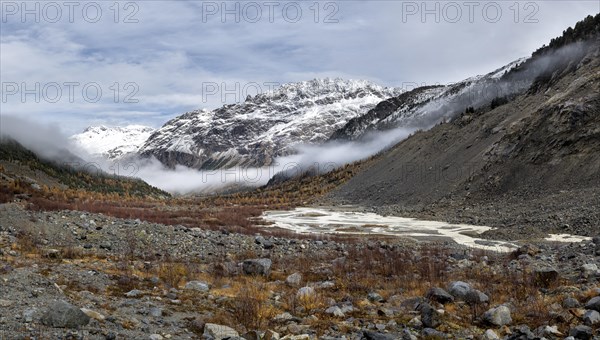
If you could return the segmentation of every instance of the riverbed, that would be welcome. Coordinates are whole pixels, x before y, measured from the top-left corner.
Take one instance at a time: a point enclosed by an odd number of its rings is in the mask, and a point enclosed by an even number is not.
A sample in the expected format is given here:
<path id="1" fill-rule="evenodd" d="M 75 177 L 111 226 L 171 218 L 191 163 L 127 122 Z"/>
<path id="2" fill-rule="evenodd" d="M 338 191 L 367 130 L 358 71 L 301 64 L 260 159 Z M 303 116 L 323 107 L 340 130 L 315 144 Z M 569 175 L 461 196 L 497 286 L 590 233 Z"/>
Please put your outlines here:
<path id="1" fill-rule="evenodd" d="M 266 211 L 262 216 L 264 220 L 271 223 L 271 227 L 275 227 L 301 233 L 319 234 L 393 236 L 408 238 L 420 241 L 452 241 L 468 247 L 499 252 L 511 252 L 520 246 L 516 243 L 500 240 L 492 240 L 479 237 L 482 233 L 491 229 L 491 227 L 421 220 L 410 218 L 391 216 L 384 216 L 373 213 L 353 211 L 347 208 L 319 208 L 304 207 L 286 211 Z M 548 235 L 545 241 L 558 242 L 580 242 L 589 238 L 579 236 L 560 234 L 562 235 Z"/>

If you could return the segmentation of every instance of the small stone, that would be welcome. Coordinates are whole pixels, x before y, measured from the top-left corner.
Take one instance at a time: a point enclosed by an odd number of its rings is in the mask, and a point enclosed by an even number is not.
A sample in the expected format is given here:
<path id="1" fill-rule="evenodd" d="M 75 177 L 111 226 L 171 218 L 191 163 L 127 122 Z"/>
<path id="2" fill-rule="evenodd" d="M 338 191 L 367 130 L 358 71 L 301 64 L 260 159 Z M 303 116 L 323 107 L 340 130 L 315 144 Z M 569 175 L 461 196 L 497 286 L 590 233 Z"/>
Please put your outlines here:
<path id="1" fill-rule="evenodd" d="M 220 340 L 233 337 L 240 337 L 237 331 L 230 327 L 211 323 L 207 323 L 204 328 L 203 337 L 210 337 L 215 340 Z"/>
<path id="2" fill-rule="evenodd" d="M 3 299 L 0 299 L 0 307 L 10 307 L 13 303 L 12 301 Z"/>
<path id="3" fill-rule="evenodd" d="M 431 328 L 424 328 L 422 332 L 422 336 L 425 338 L 430 339 L 443 339 L 447 338 L 446 334 L 435 329 Z"/>
<path id="4" fill-rule="evenodd" d="M 345 317 L 345 315 L 340 308 L 336 306 L 334 306 L 327 308 L 325 311 L 325 313 L 332 315 L 336 317 Z"/>
<path id="5" fill-rule="evenodd" d="M 483 317 L 485 321 L 493 325 L 502 326 L 510 324 L 512 321 L 510 310 L 507 306 L 502 305 L 491 309 L 484 313 Z"/>
<path id="6" fill-rule="evenodd" d="M 314 288 L 306 286 L 304 287 L 303 287 L 298 290 L 296 295 L 298 299 L 314 297 L 316 293 L 315 292 Z"/>
<path id="7" fill-rule="evenodd" d="M 413 334 L 411 330 L 407 328 L 404 328 L 401 335 L 401 339 L 404 340 L 418 340 L 418 337 L 414 334 Z"/>
<path id="8" fill-rule="evenodd" d="M 154 317 L 161 317 L 163 312 L 161 308 L 153 307 L 149 309 L 149 315 L 153 316 Z"/>
<path id="9" fill-rule="evenodd" d="M 423 324 L 420 316 L 418 316 L 413 318 L 408 322 L 408 326 L 415 329 L 419 329 L 423 327 Z"/>
<path id="10" fill-rule="evenodd" d="M 81 308 L 81 311 L 85 314 L 91 318 L 102 322 L 103 321 L 107 318 L 106 317 L 100 313 L 97 312 L 86 308 Z"/>
<path id="11" fill-rule="evenodd" d="M 206 282 L 198 281 L 190 281 L 188 282 L 187 282 L 184 288 L 184 289 L 189 290 L 194 290 L 198 291 L 205 292 L 209 291 L 210 287 L 209 286 Z"/>
<path id="12" fill-rule="evenodd" d="M 383 297 L 379 294 L 375 292 L 370 292 L 367 297 L 367 299 L 371 302 L 383 302 L 385 301 Z"/>
<path id="13" fill-rule="evenodd" d="M 30 323 L 33 322 L 34 318 L 34 316 L 37 312 L 37 309 L 35 308 L 28 308 L 23 311 L 23 318 L 26 323 Z"/>
<path id="14" fill-rule="evenodd" d="M 255 239 L 255 243 L 262 245 L 263 248 L 266 249 L 272 249 L 274 246 L 273 242 L 270 241 L 261 236 L 257 236 Z"/>
<path id="15" fill-rule="evenodd" d="M 47 249 L 43 251 L 43 257 L 54 259 L 58 259 L 60 256 L 60 251 L 56 249 Z"/>
<path id="16" fill-rule="evenodd" d="M 286 278 L 286 283 L 291 286 L 299 286 L 301 283 L 302 279 L 302 275 L 299 273 L 293 273 Z"/>
<path id="17" fill-rule="evenodd" d="M 526 255 L 533 256 L 541 252 L 540 248 L 534 245 L 530 244 L 526 244 L 522 246 L 516 251 L 517 256 L 520 255 Z"/>
<path id="18" fill-rule="evenodd" d="M 499 337 L 493 330 L 489 329 L 482 335 L 482 340 L 497 340 L 501 339 Z"/>
<path id="19" fill-rule="evenodd" d="M 149 336 L 150 340 L 162 340 L 163 338 L 163 336 L 159 334 L 152 334 Z"/>
<path id="20" fill-rule="evenodd" d="M 100 249 L 102 249 L 110 251 L 112 250 L 112 244 L 109 242 L 104 242 L 99 245 Z"/>
<path id="21" fill-rule="evenodd" d="M 135 289 L 132 290 L 126 293 L 125 294 L 126 297 L 135 298 L 140 296 L 144 293 L 142 291 Z"/>
<path id="22" fill-rule="evenodd" d="M 568 297 L 564 299 L 562 305 L 563 307 L 568 309 L 575 308 L 579 308 L 581 305 L 578 300 L 575 299 L 571 297 Z"/>
<path id="23" fill-rule="evenodd" d="M 563 336 L 563 334 L 559 331 L 557 326 L 556 325 L 552 326 L 548 326 L 543 327 L 541 331 L 542 335 L 546 336 L 547 337 L 552 337 Z"/>
<path id="24" fill-rule="evenodd" d="M 286 312 L 279 314 L 274 317 L 273 320 L 278 322 L 282 322 L 287 321 L 294 319 L 294 318 L 289 312 Z"/>

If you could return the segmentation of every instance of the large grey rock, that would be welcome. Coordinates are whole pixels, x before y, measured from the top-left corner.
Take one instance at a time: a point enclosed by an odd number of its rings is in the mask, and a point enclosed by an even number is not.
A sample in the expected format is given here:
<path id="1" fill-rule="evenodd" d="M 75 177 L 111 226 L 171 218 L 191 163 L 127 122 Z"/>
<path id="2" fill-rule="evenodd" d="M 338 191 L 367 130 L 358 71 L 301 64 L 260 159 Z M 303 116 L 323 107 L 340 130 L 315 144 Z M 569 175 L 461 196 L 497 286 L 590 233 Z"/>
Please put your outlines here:
<path id="1" fill-rule="evenodd" d="M 586 311 L 583 317 L 583 322 L 584 320 L 585 325 L 592 326 L 596 325 L 600 323 L 600 313 L 597 311 L 593 310 L 590 310 Z"/>
<path id="2" fill-rule="evenodd" d="M 301 283 L 302 279 L 302 275 L 299 273 L 293 273 L 286 278 L 286 283 L 291 286 L 299 286 Z"/>
<path id="3" fill-rule="evenodd" d="M 441 317 L 439 313 L 432 306 L 428 304 L 425 304 L 421 306 L 421 321 L 424 327 L 430 328 L 434 328 L 438 327 L 441 323 Z"/>
<path id="4" fill-rule="evenodd" d="M 510 324 L 512 321 L 510 309 L 506 306 L 502 305 L 497 307 L 489 309 L 488 311 L 484 313 L 483 317 L 485 321 L 493 325 L 502 326 Z"/>
<path id="5" fill-rule="evenodd" d="M 593 263 L 589 263 L 587 264 L 583 264 L 581 267 L 581 273 L 584 278 L 592 278 L 596 276 L 600 273 L 600 271 L 597 265 Z"/>
<path id="6" fill-rule="evenodd" d="M 487 295 L 480 291 L 475 289 L 472 289 L 472 290 L 468 292 L 466 298 L 465 296 L 464 301 L 472 305 L 482 304 L 485 303 L 489 302 L 489 298 Z"/>
<path id="7" fill-rule="evenodd" d="M 242 265 L 243 272 L 248 275 L 265 275 L 265 276 L 269 275 L 272 263 L 271 259 L 265 258 L 259 259 L 249 259 L 244 261 Z"/>
<path id="8" fill-rule="evenodd" d="M 65 301 L 60 300 L 52 303 L 41 318 L 41 322 L 46 326 L 62 328 L 76 328 L 87 325 L 91 318 L 78 308 Z"/>
<path id="9" fill-rule="evenodd" d="M 552 267 L 542 267 L 534 269 L 534 274 L 535 282 L 539 285 L 543 287 L 548 287 L 557 282 L 559 278 L 559 274 L 558 270 Z"/>
<path id="10" fill-rule="evenodd" d="M 575 339 L 586 340 L 592 339 L 593 333 L 593 331 L 591 327 L 582 325 L 578 325 L 570 330 L 569 335 L 575 338 Z"/>
<path id="11" fill-rule="evenodd" d="M 600 296 L 598 296 L 591 299 L 585 304 L 585 308 L 587 309 L 594 310 L 600 312 Z"/>
<path id="12" fill-rule="evenodd" d="M 465 300 L 465 297 L 466 299 L 468 293 L 473 289 L 468 283 L 461 281 L 454 281 L 449 284 L 448 288 L 448 292 L 457 299 L 461 300 Z"/>
<path id="13" fill-rule="evenodd" d="M 465 282 L 461 281 L 454 281 L 449 284 L 448 288 L 448 292 L 457 300 L 464 301 L 470 304 L 480 304 L 489 302 L 489 298 L 487 295 L 480 291 L 471 287 L 471 285 Z"/>
<path id="14" fill-rule="evenodd" d="M 207 323 L 204 327 L 203 337 L 212 339 L 216 340 L 220 340 L 232 337 L 238 337 L 239 333 L 232 328 L 227 326 L 220 325 L 211 323 Z"/>
<path id="15" fill-rule="evenodd" d="M 439 303 L 444 304 L 449 303 L 454 301 L 454 297 L 445 290 L 441 288 L 437 287 L 431 287 L 426 294 L 426 297 L 431 300 Z"/>
<path id="16" fill-rule="evenodd" d="M 206 282 L 198 281 L 190 281 L 188 282 L 187 282 L 184 288 L 185 289 L 190 290 L 194 290 L 198 291 L 205 292 L 209 291 L 210 287 L 209 286 Z"/>

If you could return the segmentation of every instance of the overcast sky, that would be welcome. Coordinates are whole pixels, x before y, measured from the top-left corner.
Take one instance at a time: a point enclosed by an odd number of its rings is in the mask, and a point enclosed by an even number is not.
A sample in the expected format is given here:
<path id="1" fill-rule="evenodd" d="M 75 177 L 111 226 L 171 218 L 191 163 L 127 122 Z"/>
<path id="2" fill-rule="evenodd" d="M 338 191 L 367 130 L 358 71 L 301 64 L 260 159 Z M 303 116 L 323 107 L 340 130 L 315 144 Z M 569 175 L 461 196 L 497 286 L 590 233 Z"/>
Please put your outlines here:
<path id="1" fill-rule="evenodd" d="M 2 1 L 0 44 L 1 115 L 10 114 L 56 124 L 67 134 L 75 133 L 90 125 L 112 125 L 141 124 L 157 127 L 181 113 L 198 108 L 212 108 L 244 99 L 246 93 L 255 94 L 257 85 L 264 91 L 274 84 L 306 80 L 318 77 L 336 77 L 371 80 L 382 85 L 412 88 L 416 84 L 444 84 L 491 71 L 520 57 L 524 57 L 586 16 L 600 12 L 600 0 L 584 1 L 458 1 L 454 2 L 368 1 L 344 1 L 313 2 L 155 1 L 120 2 L 116 7 L 113 1 L 79 2 L 40 2 Z M 218 92 L 224 84 L 230 92 L 224 100 Z"/>

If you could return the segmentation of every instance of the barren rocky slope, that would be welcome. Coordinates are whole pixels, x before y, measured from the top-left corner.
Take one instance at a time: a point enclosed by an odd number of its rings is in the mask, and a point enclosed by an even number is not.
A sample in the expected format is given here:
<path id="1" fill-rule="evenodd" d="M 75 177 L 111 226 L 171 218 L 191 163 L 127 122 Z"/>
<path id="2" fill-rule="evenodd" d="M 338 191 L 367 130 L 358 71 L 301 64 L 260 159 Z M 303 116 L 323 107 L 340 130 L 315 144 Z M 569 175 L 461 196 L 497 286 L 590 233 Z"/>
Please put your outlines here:
<path id="1" fill-rule="evenodd" d="M 600 250 L 600 238 L 580 244 L 527 244 L 512 254 L 485 253 L 449 244 L 418 244 L 401 238 L 352 240 L 302 239 L 290 236 L 253 236 L 114 218 L 103 215 L 70 211 L 48 212 L 27 211 L 18 203 L 0 204 L 0 338 L 13 339 L 256 339 L 308 340 L 317 339 L 499 339 L 559 339 L 571 334 L 576 339 L 592 339 L 600 324 L 600 293 L 598 289 Z"/>
<path id="2" fill-rule="evenodd" d="M 516 229 L 551 231 L 559 230 L 589 235 L 597 232 L 600 222 L 598 207 L 600 195 L 600 67 L 599 42 L 597 38 L 589 43 L 584 57 L 559 63 L 534 82 L 527 92 L 503 105 L 492 109 L 487 105 L 455 117 L 451 122 L 440 124 L 428 131 L 418 132 L 381 156 L 373 166 L 364 170 L 329 196 L 331 201 L 378 207 L 377 211 L 393 214 L 406 214 L 431 218 L 512 227 L 506 236 L 515 235 Z"/>

